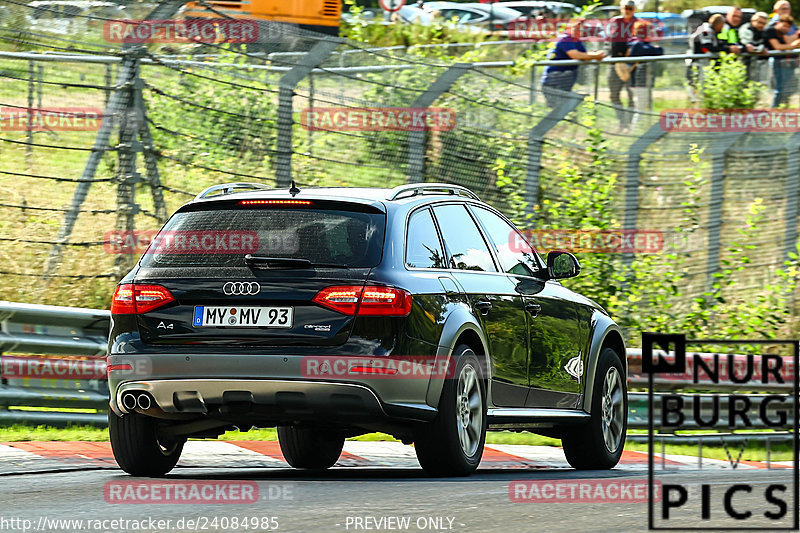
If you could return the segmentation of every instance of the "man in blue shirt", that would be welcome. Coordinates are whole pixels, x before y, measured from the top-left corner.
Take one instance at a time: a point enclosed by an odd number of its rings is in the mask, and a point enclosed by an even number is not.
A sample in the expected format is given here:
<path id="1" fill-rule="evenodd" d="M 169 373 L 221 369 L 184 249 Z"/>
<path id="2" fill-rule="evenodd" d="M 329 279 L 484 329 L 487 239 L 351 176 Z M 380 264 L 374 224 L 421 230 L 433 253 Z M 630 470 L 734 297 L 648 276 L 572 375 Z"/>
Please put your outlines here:
<path id="1" fill-rule="evenodd" d="M 548 55 L 548 59 L 557 60 L 580 60 L 587 61 L 592 60 L 601 61 L 606 54 L 602 51 L 587 52 L 585 47 L 581 41 L 583 19 L 578 19 L 571 22 L 565 33 L 560 36 L 555 45 Z M 562 94 L 571 90 L 577 78 L 578 70 L 578 65 L 551 65 L 546 67 L 542 80 L 542 89 L 549 107 L 554 107 L 558 102 Z"/>

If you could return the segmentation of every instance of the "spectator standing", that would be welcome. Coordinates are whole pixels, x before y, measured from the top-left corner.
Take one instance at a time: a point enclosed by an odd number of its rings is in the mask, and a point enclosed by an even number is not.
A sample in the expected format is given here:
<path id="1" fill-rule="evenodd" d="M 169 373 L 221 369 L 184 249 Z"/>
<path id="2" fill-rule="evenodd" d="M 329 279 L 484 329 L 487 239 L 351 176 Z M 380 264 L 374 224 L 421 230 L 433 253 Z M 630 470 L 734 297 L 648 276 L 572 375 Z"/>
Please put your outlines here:
<path id="1" fill-rule="evenodd" d="M 740 45 L 739 41 L 738 30 L 742 23 L 742 12 L 739 7 L 731 6 L 725 16 L 725 22 L 722 29 L 717 36 L 720 41 L 728 43 L 730 45 Z"/>
<path id="2" fill-rule="evenodd" d="M 773 56 L 774 99 L 771 107 L 777 107 L 783 104 L 787 104 L 791 95 L 796 91 L 796 83 L 795 70 L 797 66 L 797 56 Z M 768 26 L 764 32 L 764 40 L 768 50 L 790 50 L 800 47 L 800 39 L 789 40 L 789 32 L 794 21 L 791 15 L 781 15 L 777 22 Z"/>
<path id="3" fill-rule="evenodd" d="M 641 62 L 631 65 L 630 85 L 633 93 L 635 114 L 632 120 L 632 127 L 637 123 L 642 112 L 651 111 L 651 90 L 654 79 L 653 65 L 649 62 Z M 630 48 L 629 57 L 659 56 L 664 54 L 663 48 L 652 43 L 658 36 L 651 24 L 644 20 L 640 20 L 634 25 L 633 34 L 634 40 Z"/>
<path id="4" fill-rule="evenodd" d="M 623 0 L 620 4 L 622 15 L 611 18 L 606 28 L 607 37 L 610 41 L 610 57 L 624 57 L 628 55 L 630 43 L 632 39 L 634 24 L 639 20 L 635 16 L 635 0 Z M 622 130 L 628 130 L 631 118 L 630 113 L 623 107 L 620 95 L 628 82 L 621 79 L 615 68 L 610 68 L 608 76 L 608 83 L 611 101 L 615 108 L 616 114 Z"/>
<path id="5" fill-rule="evenodd" d="M 724 17 L 720 14 L 715 14 L 710 17 L 708 22 L 703 23 L 693 32 L 689 38 L 689 54 L 704 54 L 711 53 L 715 54 L 720 52 L 739 53 L 742 49 L 737 45 L 732 45 L 720 40 L 718 36 L 725 23 Z M 695 91 L 699 74 L 699 70 L 703 65 L 702 60 L 695 60 L 687 59 L 687 75 L 691 100 L 696 101 Z"/>
<path id="6" fill-rule="evenodd" d="M 756 12 L 749 22 L 741 26 L 738 33 L 740 43 L 747 52 L 764 56 L 756 58 L 749 56 L 743 58 L 743 61 L 746 66 L 748 78 L 757 81 L 763 79 L 762 72 L 768 58 L 766 56 L 767 52 L 766 45 L 764 41 L 764 32 L 768 19 L 768 15 L 764 12 Z"/>
<path id="7" fill-rule="evenodd" d="M 548 59 L 557 60 L 581 60 L 586 61 L 593 60 L 600 61 L 605 57 L 605 53 L 601 51 L 588 52 L 580 39 L 582 35 L 583 19 L 577 19 L 570 23 L 565 33 L 559 36 L 554 48 L 548 53 Z M 578 74 L 578 65 L 548 65 L 545 70 L 542 79 L 542 89 L 549 107 L 554 107 L 558 102 L 563 91 L 571 91 Z"/>
<path id="8" fill-rule="evenodd" d="M 791 15 L 791 3 L 787 0 L 778 0 L 773 7 L 773 13 L 767 25 L 772 25 L 776 24 L 782 15 Z M 787 38 L 793 41 L 793 36 L 797 33 L 797 29 L 796 25 L 792 24 L 789 31 L 787 33 Z"/>

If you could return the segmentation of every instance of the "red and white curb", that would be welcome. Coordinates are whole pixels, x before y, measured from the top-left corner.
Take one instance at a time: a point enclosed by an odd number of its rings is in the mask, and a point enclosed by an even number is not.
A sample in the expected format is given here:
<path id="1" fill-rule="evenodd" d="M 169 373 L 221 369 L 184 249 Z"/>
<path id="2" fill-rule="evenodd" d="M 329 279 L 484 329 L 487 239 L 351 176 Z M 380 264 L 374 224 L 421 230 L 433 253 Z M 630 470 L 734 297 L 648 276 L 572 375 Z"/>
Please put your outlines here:
<path id="1" fill-rule="evenodd" d="M 0 475 L 6 475 L 76 470 L 117 468 L 109 442 L 31 442 L 0 443 Z M 177 468 L 289 468 L 280 451 L 279 443 L 272 441 L 188 441 L 185 446 Z M 485 447 L 480 470 L 549 470 L 570 468 L 560 447 L 490 444 Z M 397 442 L 380 442 L 348 441 L 335 468 L 397 468 L 420 469 L 413 448 Z M 700 466 L 697 457 L 655 454 L 654 468 L 667 470 L 734 469 L 730 461 L 704 458 Z M 645 452 L 625 451 L 616 469 L 641 473 L 647 471 L 648 456 Z M 735 468 L 739 470 L 765 469 L 769 466 L 764 462 L 741 460 Z M 770 468 L 791 468 L 792 462 L 771 462 Z"/>

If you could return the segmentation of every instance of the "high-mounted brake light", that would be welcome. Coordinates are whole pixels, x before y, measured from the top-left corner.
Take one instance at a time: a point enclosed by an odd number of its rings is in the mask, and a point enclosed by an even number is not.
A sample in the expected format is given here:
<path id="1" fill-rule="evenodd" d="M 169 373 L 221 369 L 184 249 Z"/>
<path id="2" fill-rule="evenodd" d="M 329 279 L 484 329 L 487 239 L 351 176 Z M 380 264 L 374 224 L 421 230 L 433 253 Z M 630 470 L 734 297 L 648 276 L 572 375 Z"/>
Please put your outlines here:
<path id="1" fill-rule="evenodd" d="M 113 296 L 111 306 L 111 314 L 142 314 L 153 310 L 175 300 L 169 290 L 164 287 L 157 285 L 129 284 L 122 284 L 117 287 Z"/>
<path id="2" fill-rule="evenodd" d="M 318 304 L 350 316 L 407 316 L 411 310 L 411 294 L 401 289 L 377 286 L 334 286 L 323 289 L 314 297 L 313 301 Z"/>
<path id="3" fill-rule="evenodd" d="M 285 200 L 243 200 L 239 202 L 239 205 L 276 205 L 287 206 L 306 205 L 310 205 L 313 203 L 308 200 L 295 200 L 287 199 Z"/>

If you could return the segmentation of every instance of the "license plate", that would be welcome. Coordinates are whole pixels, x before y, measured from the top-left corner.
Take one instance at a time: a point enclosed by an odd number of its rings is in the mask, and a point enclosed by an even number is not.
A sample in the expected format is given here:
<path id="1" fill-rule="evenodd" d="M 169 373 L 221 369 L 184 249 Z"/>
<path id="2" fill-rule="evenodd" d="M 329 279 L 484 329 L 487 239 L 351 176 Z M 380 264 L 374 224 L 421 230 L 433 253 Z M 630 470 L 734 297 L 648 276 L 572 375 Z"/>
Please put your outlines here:
<path id="1" fill-rule="evenodd" d="M 260 327 L 291 328 L 293 323 L 293 307 L 249 307 L 197 306 L 194 309 L 193 327 L 212 327 L 216 326 L 239 327 Z"/>

